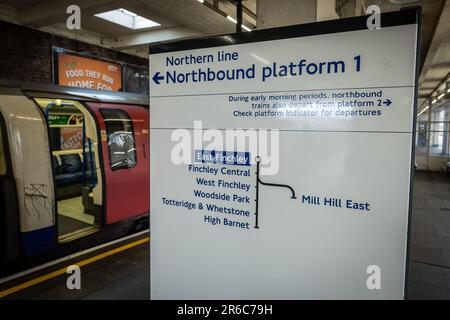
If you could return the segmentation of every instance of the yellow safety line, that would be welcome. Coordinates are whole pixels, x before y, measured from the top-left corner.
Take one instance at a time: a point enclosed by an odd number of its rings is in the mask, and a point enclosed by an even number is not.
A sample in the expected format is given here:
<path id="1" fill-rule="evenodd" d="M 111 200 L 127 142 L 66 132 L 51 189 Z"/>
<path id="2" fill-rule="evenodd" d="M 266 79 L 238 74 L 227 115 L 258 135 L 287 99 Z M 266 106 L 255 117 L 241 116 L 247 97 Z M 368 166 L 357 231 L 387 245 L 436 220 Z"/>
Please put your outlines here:
<path id="1" fill-rule="evenodd" d="M 0 292 L 0 298 L 7 296 L 27 288 L 46 281 L 50 279 L 54 278 L 62 274 L 66 273 L 67 269 L 66 267 L 42 276 L 28 281 Z M 81 267 L 110 256 L 126 250 L 144 243 L 148 242 L 151 238 L 147 237 L 136 241 L 114 249 L 108 251 L 93 257 L 86 259 L 74 264 L 79 267 Z"/>

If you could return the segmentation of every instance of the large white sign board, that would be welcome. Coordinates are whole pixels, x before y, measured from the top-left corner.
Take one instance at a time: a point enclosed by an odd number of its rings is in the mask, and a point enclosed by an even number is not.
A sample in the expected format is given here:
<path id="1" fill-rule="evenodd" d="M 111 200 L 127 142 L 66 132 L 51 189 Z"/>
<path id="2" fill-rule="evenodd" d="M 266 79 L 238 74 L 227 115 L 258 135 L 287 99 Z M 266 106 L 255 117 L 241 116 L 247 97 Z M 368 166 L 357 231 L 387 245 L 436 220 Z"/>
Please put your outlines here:
<path id="1" fill-rule="evenodd" d="M 151 299 L 400 299 L 404 297 L 407 256 L 416 75 L 418 27 L 417 10 L 382 15 L 382 29 L 367 30 L 365 17 L 241 34 L 155 45 L 150 48 L 151 183 Z M 214 149 L 206 142 L 192 147 L 192 164 L 175 164 L 172 156 L 182 140 L 173 130 L 184 129 L 192 134 L 192 142 L 213 127 L 225 133 L 227 129 L 279 129 L 279 160 L 276 174 L 269 175 L 258 172 L 254 159 L 261 154 L 244 147 L 233 149 Z M 223 159 L 225 152 L 235 152 L 234 157 Z"/>

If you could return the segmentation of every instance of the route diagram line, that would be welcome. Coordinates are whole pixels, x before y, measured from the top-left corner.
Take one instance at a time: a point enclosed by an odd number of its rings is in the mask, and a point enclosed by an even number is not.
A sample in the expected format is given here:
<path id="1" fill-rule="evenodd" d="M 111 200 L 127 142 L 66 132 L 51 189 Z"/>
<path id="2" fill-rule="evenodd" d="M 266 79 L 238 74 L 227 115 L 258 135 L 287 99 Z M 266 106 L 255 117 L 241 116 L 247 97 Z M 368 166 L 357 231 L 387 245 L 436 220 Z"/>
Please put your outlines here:
<path id="1" fill-rule="evenodd" d="M 256 175 L 257 179 L 256 186 L 256 198 L 255 223 L 255 227 L 253 228 L 259 229 L 258 219 L 259 217 L 259 184 L 266 186 L 281 187 L 289 189 L 291 192 L 291 199 L 297 199 L 295 194 L 295 190 L 290 186 L 286 184 L 280 184 L 263 182 L 260 178 L 259 174 L 260 172 L 260 166 L 261 158 L 262 157 L 258 156 L 255 158 L 256 166 Z"/>

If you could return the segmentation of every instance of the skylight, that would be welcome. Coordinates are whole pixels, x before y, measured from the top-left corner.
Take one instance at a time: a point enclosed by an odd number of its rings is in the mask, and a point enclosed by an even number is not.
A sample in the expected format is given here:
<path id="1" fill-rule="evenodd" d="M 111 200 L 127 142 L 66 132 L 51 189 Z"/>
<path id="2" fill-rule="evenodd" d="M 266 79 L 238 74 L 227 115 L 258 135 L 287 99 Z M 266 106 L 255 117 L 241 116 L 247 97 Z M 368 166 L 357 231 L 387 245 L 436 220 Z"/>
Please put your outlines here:
<path id="1" fill-rule="evenodd" d="M 132 12 L 122 8 L 118 9 L 96 14 L 94 15 L 100 18 L 123 26 L 134 30 L 153 27 L 160 26 L 160 24 L 158 23 L 138 15 Z"/>

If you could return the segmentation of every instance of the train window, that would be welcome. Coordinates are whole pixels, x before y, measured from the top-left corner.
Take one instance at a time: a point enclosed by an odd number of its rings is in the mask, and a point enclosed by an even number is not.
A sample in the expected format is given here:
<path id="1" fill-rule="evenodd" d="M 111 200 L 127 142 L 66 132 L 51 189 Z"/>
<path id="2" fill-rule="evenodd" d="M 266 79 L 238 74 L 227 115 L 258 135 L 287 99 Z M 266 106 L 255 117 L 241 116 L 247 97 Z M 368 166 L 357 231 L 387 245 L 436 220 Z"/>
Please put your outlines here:
<path id="1" fill-rule="evenodd" d="M 7 141 L 3 142 L 2 129 L 2 124 L 0 121 L 0 175 L 5 175 L 6 173 L 6 159 L 4 143 L 7 143 Z"/>
<path id="2" fill-rule="evenodd" d="M 83 148 L 82 139 L 82 127 L 78 128 L 79 127 L 50 127 L 50 135 L 51 149 L 55 151 L 75 150 L 79 150 Z"/>
<path id="3" fill-rule="evenodd" d="M 109 152 L 110 166 L 112 170 L 126 169 L 134 167 L 137 161 L 135 143 L 132 120 L 125 111 L 116 109 L 101 109 L 100 111 L 105 121 Z"/>

